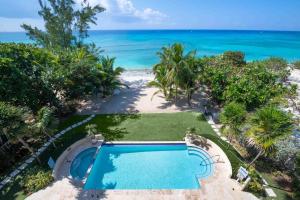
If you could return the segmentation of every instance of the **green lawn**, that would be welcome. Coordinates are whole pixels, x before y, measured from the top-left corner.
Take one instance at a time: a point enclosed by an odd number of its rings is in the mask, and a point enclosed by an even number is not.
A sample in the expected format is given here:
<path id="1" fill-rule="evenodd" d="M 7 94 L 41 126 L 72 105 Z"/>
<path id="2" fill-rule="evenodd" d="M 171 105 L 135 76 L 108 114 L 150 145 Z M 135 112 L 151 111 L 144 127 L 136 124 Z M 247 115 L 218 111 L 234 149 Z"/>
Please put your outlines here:
<path id="1" fill-rule="evenodd" d="M 232 164 L 234 171 L 240 166 L 239 154 L 230 146 L 229 146 L 217 136 L 205 119 L 201 114 L 192 112 L 182 112 L 180 113 L 156 114 L 143 114 L 121 115 L 98 115 L 89 123 L 94 123 L 98 125 L 98 129 L 103 133 L 106 139 L 111 140 L 134 141 L 176 141 L 183 140 L 186 129 L 192 127 L 196 128 L 198 134 L 202 135 L 213 141 L 217 144 L 224 150 Z M 56 149 L 51 146 L 41 155 L 41 158 L 45 164 L 44 167 L 47 168 L 46 162 L 51 155 L 55 159 L 69 146 L 86 135 L 84 128 L 86 126 L 82 126 L 69 131 L 55 142 L 57 147 Z M 20 177 L 1 192 L 0 199 L 24 199 L 25 196 L 19 184 Z M 61 124 L 57 130 L 61 130 L 69 125 L 81 120 L 88 116 L 72 116 Z"/>

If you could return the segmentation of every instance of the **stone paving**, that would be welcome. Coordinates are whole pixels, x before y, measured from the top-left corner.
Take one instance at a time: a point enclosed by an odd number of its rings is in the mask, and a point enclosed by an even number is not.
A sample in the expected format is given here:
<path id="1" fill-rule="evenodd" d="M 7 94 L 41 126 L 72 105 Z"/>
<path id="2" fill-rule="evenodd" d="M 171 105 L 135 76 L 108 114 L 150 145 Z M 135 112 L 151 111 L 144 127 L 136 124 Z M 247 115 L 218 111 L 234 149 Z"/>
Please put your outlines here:
<path id="1" fill-rule="evenodd" d="M 207 140 L 205 145 L 195 146 L 187 139 L 184 141 L 179 141 L 181 143 L 185 143 L 190 146 L 201 148 L 206 151 L 212 156 L 217 155 L 220 157 L 214 164 L 214 172 L 212 176 L 206 179 L 200 181 L 201 188 L 196 190 L 82 190 L 82 184 L 73 180 L 68 176 L 70 164 L 64 163 L 66 164 L 61 165 L 62 169 L 57 169 L 59 172 L 57 177 L 57 181 L 48 187 L 38 192 L 33 194 L 26 199 L 31 200 L 37 200 L 41 199 L 45 200 L 60 199 L 68 200 L 79 199 L 96 199 L 119 200 L 156 200 L 160 199 L 165 200 L 189 200 L 212 199 L 241 200 L 239 199 L 248 200 L 258 200 L 255 196 L 250 193 L 241 191 L 241 186 L 234 180 L 230 178 L 232 171 L 230 162 L 223 151 L 214 143 L 209 140 Z M 91 147 L 92 143 L 86 142 L 81 150 Z M 72 158 L 77 153 L 70 151 L 70 155 L 66 155 L 65 158 Z M 173 143 L 178 141 L 174 141 Z"/>

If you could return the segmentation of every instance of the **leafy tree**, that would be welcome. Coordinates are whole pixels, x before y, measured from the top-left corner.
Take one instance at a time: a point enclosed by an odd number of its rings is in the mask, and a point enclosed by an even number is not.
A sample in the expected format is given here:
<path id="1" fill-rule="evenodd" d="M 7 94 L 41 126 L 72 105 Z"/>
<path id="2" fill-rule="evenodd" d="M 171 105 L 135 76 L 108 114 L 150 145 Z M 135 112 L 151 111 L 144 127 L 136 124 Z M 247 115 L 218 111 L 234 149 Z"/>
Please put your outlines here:
<path id="1" fill-rule="evenodd" d="M 25 122 L 26 118 L 26 111 L 22 108 L 13 106 L 9 104 L 4 102 L 0 102 L 0 131 L 6 135 L 10 140 L 16 140 L 18 141 L 27 149 L 34 155 L 36 156 L 39 163 L 41 163 L 40 159 L 39 158 L 34 151 L 23 138 L 24 135 L 28 134 L 28 124 Z"/>
<path id="2" fill-rule="evenodd" d="M 224 93 L 224 97 L 227 102 L 235 101 L 246 105 L 247 109 L 252 109 L 263 105 L 267 103 L 272 97 L 276 96 L 281 93 L 283 88 L 282 84 L 276 81 L 276 76 L 269 72 L 267 70 L 264 66 L 258 63 L 250 63 L 243 69 L 242 73 L 232 77 L 228 83 L 227 87 L 225 89 Z"/>
<path id="3" fill-rule="evenodd" d="M 220 118 L 221 122 L 223 125 L 221 129 L 222 133 L 228 136 L 231 142 L 233 136 L 234 138 L 240 134 L 240 129 L 242 125 L 245 121 L 247 112 L 245 106 L 241 104 L 234 102 L 228 103 L 230 104 L 225 105 L 223 110 L 221 113 Z"/>
<path id="4" fill-rule="evenodd" d="M 253 164 L 262 154 L 270 154 L 275 152 L 275 144 L 279 141 L 286 138 L 292 134 L 293 123 L 292 119 L 290 115 L 284 112 L 273 106 L 268 106 L 260 109 L 256 111 L 251 120 L 251 128 L 246 131 L 246 135 L 248 136 L 249 140 L 249 144 L 255 147 L 258 151 L 258 153 L 249 165 Z"/>
<path id="5" fill-rule="evenodd" d="M 199 59 L 203 66 L 201 70 L 201 76 L 199 76 L 200 82 L 208 88 L 208 92 L 212 98 L 212 99 L 218 103 L 222 103 L 225 101 L 224 92 L 226 87 L 227 87 L 232 76 L 237 76 L 238 74 L 236 71 L 235 67 L 232 66 L 234 65 L 228 64 L 228 61 L 224 61 L 224 58 L 221 56 L 213 56 L 211 57 L 206 57 Z"/>
<path id="6" fill-rule="evenodd" d="M 96 15 L 104 11 L 105 9 L 98 5 L 92 7 L 85 1 L 81 4 L 81 8 L 77 10 L 75 8 L 75 2 L 72 0 L 47 0 L 47 3 L 41 0 L 39 0 L 40 8 L 39 14 L 45 22 L 45 31 L 40 30 L 36 27 L 31 27 L 30 25 L 24 24 L 22 26 L 25 30 L 31 39 L 35 40 L 38 44 L 44 47 L 51 48 L 69 48 L 74 46 L 81 45 L 84 38 L 88 37 L 87 31 L 90 27 L 88 26 L 91 24 L 96 24 Z M 78 32 L 78 37 L 76 36 L 76 32 Z"/>
<path id="7" fill-rule="evenodd" d="M 50 52 L 31 45 L 8 43 L 1 43 L 0 46 L 0 101 L 7 101 L 16 106 L 28 107 L 35 112 L 44 105 L 58 106 L 58 100 L 48 79 L 49 74 L 51 74 L 51 70 L 56 63 L 56 57 Z"/>

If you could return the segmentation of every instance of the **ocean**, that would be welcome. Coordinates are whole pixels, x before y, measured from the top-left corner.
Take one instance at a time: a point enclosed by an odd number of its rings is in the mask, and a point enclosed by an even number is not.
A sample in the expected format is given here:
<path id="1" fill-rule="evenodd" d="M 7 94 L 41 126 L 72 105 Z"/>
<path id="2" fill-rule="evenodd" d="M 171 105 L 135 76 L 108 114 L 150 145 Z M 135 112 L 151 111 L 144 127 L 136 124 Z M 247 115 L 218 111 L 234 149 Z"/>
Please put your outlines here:
<path id="1" fill-rule="evenodd" d="M 247 61 L 258 60 L 264 59 L 270 57 L 281 57 L 291 62 L 296 60 L 300 60 L 300 32 L 263 31 L 237 31 L 203 30 L 135 30 L 127 31 L 89 31 L 90 36 L 85 42 L 93 42 L 104 51 L 102 55 L 107 55 L 116 57 L 116 66 L 120 66 L 129 69 L 151 69 L 154 64 L 158 62 L 157 52 L 164 46 L 170 45 L 176 42 L 182 43 L 185 47 L 186 51 L 193 50 L 197 51 L 198 56 L 209 56 L 219 54 L 229 50 L 237 51 L 241 51 L 245 53 Z M 0 33 L 0 42 L 23 42 L 27 43 L 31 42 L 25 33 Z"/>

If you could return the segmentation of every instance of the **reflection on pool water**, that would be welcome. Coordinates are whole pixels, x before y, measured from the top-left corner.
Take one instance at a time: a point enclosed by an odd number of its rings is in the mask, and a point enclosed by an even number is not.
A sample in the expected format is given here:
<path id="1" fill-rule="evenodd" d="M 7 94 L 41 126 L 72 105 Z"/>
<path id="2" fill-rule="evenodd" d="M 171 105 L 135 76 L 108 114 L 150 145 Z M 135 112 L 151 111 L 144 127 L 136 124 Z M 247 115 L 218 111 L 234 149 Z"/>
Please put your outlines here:
<path id="1" fill-rule="evenodd" d="M 93 158 L 97 150 L 96 146 L 85 150 L 78 154 L 74 160 L 73 161 L 70 168 L 70 173 L 73 178 L 78 180 L 82 180 L 84 178 L 89 167 L 92 163 L 93 162 Z"/>
<path id="2" fill-rule="evenodd" d="M 189 147 L 184 144 L 148 144 L 140 145 L 132 144 L 112 145 L 106 144 L 101 147 L 84 187 L 84 189 L 196 189 L 200 188 L 198 178 L 201 179 L 205 178 L 211 175 L 213 170 L 213 164 L 207 153 L 201 149 Z M 76 172 L 80 178 L 84 172 Z M 83 166 L 79 168 L 83 170 L 87 164 L 81 164 Z M 83 157 L 80 162 L 85 162 Z M 92 160 L 86 159 L 88 163 Z M 85 155 L 90 155 L 87 151 Z"/>

